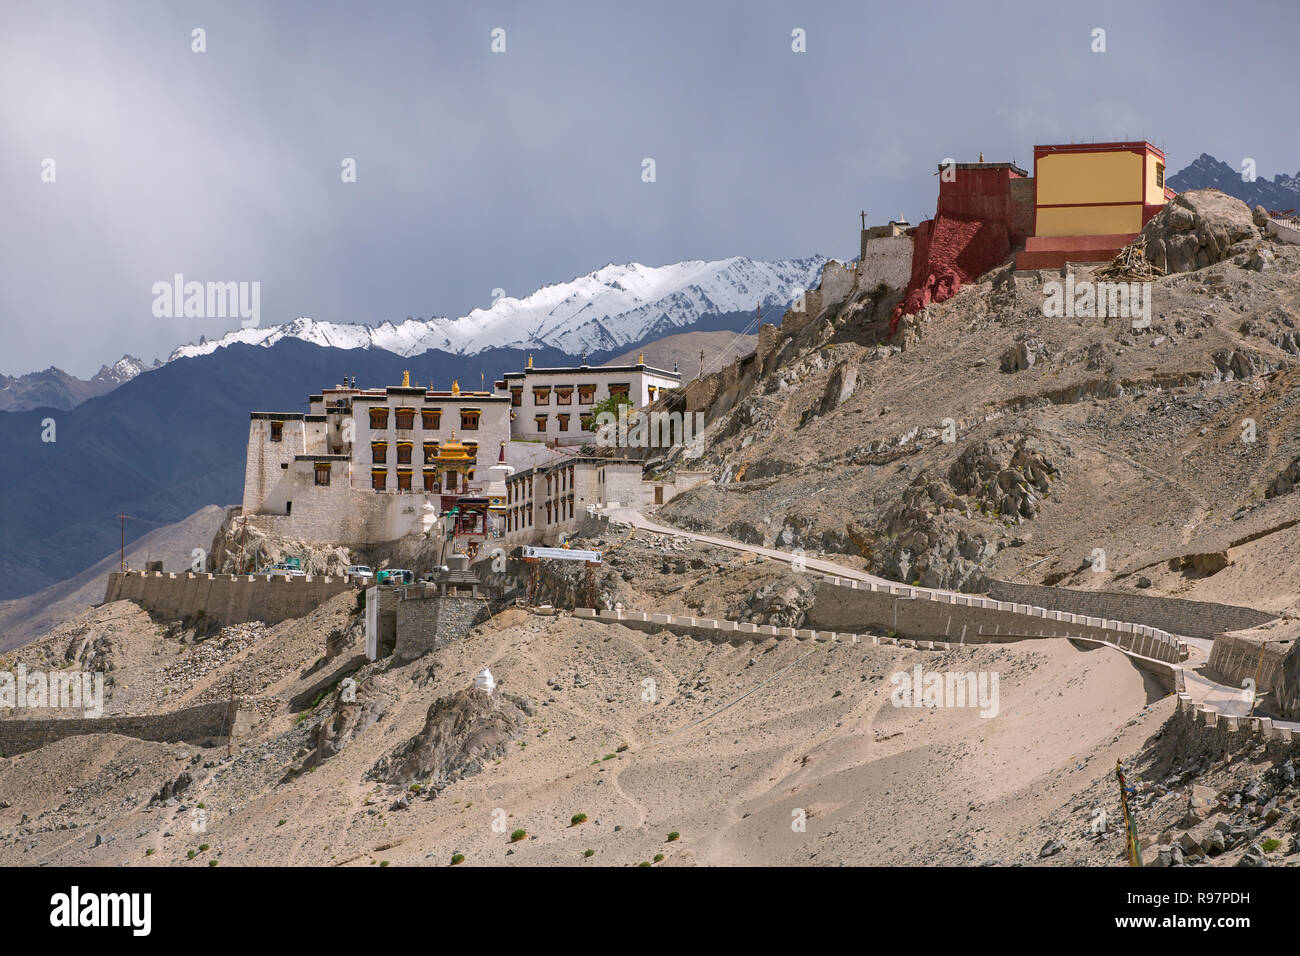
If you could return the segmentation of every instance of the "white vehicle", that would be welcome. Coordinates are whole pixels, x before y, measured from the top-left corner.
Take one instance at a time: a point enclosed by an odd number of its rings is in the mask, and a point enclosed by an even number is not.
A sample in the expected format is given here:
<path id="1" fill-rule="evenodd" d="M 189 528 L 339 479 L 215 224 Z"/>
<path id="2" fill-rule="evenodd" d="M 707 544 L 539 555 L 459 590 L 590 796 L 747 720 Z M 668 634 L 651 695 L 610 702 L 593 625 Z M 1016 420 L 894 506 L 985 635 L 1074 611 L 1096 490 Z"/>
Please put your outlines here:
<path id="1" fill-rule="evenodd" d="M 374 576 L 372 569 L 368 566 L 358 565 L 352 565 L 347 568 L 347 576 L 350 578 L 358 579 L 364 582 L 369 582 L 373 580 Z"/>
<path id="2" fill-rule="evenodd" d="M 294 577 L 305 576 L 303 571 L 286 563 L 281 562 L 263 570 L 259 574 L 264 574 L 268 577 L 283 577 L 287 578 Z"/>

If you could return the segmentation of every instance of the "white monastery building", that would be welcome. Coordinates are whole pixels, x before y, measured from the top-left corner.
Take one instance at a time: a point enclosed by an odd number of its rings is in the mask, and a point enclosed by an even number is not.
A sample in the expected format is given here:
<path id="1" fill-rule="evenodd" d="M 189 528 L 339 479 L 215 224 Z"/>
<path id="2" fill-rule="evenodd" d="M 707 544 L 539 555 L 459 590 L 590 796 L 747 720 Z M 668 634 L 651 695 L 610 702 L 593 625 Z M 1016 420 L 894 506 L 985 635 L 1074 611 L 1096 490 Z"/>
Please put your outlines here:
<path id="1" fill-rule="evenodd" d="M 592 407 L 612 395 L 626 395 L 637 409 L 645 406 L 680 384 L 680 375 L 644 365 L 533 369 L 530 356 L 526 371 L 506 374 L 493 391 L 462 391 L 456 381 L 445 391 L 410 384 L 408 372 L 401 386 L 362 389 L 346 382 L 310 396 L 307 413 L 251 412 L 242 513 L 249 525 L 286 539 L 351 546 L 376 544 L 431 530 L 448 512 L 481 509 L 483 533 L 516 544 L 557 540 L 577 526 L 588 507 L 633 506 L 665 500 L 663 482 L 643 482 L 640 463 L 622 459 L 574 457 L 577 446 L 596 442 Z"/>

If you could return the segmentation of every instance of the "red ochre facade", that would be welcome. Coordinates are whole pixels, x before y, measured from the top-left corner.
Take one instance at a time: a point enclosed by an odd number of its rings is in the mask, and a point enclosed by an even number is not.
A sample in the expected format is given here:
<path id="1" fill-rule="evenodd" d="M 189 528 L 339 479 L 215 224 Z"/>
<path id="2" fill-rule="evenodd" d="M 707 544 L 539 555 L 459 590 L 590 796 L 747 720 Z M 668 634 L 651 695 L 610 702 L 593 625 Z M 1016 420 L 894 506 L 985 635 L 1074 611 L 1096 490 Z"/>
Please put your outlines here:
<path id="1" fill-rule="evenodd" d="M 1176 193 L 1163 185 L 1164 153 L 1147 142 L 1035 146 L 1035 177 L 1011 163 L 975 163 L 940 166 L 940 185 L 935 217 L 911 230 L 914 242 L 910 282 L 891 317 L 890 334 L 895 332 L 901 317 L 946 299 L 1007 259 L 1013 248 L 1024 247 L 1016 256 L 1016 270 L 1059 268 L 1067 261 L 1103 262 L 1111 259 L 1138 234 L 1094 228 L 1102 223 L 1142 228 Z M 1121 158 L 1136 153 L 1140 161 Z"/>
<path id="2" fill-rule="evenodd" d="M 913 232 L 914 241 L 911 277 L 904 296 L 891 317 L 891 335 L 902 316 L 912 314 L 932 303 L 942 302 L 1007 258 L 1013 245 L 1023 244 L 1032 230 L 1033 214 L 1032 195 L 1012 183 L 1026 180 L 1026 172 L 1008 163 L 977 163 L 940 167 L 940 187 L 935 219 L 920 223 Z"/>

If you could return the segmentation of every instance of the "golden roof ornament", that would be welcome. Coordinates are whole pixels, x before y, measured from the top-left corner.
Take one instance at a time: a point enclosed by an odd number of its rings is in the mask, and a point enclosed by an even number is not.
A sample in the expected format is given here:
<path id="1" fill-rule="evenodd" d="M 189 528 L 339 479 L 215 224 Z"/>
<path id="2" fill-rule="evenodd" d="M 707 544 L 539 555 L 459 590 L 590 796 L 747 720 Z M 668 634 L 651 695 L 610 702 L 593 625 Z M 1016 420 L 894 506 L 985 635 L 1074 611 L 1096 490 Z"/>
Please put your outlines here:
<path id="1" fill-rule="evenodd" d="M 638 353 L 638 365 L 644 365 L 644 355 L 643 351 Z"/>
<path id="2" fill-rule="evenodd" d="M 530 352 L 527 359 L 527 368 L 533 368 L 533 357 Z"/>
<path id="3" fill-rule="evenodd" d="M 410 387 L 409 371 L 404 371 L 403 376 L 402 387 Z"/>
<path id="4" fill-rule="evenodd" d="M 458 384 L 458 380 L 453 380 L 452 389 L 452 395 L 458 396 L 460 393 L 459 385 Z"/>

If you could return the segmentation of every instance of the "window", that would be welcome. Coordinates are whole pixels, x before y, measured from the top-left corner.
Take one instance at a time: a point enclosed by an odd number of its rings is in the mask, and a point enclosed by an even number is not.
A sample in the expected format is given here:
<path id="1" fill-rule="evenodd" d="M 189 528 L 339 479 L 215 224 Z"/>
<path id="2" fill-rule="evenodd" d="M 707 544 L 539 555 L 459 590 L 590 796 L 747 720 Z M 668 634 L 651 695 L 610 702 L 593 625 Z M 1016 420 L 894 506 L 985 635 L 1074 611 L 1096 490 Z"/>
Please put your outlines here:
<path id="1" fill-rule="evenodd" d="M 370 426 L 372 430 L 383 430 L 387 429 L 389 409 L 386 407 L 373 407 L 369 410 Z"/>
<path id="2" fill-rule="evenodd" d="M 437 457 L 439 450 L 439 443 L 435 441 L 425 441 L 423 444 L 423 463 L 426 465 L 432 464 Z"/>
<path id="3" fill-rule="evenodd" d="M 573 390 L 572 386 L 564 386 L 555 388 L 557 405 L 568 405 L 572 404 L 572 396 Z"/>
<path id="4" fill-rule="evenodd" d="M 480 409 L 461 409 L 460 417 L 462 430 L 479 430 L 480 413 Z"/>
<path id="5" fill-rule="evenodd" d="M 437 479 L 437 470 L 427 469 L 423 473 L 424 490 L 427 492 L 434 492 L 438 490 Z"/>
<path id="6" fill-rule="evenodd" d="M 372 464 L 385 464 L 387 461 L 387 451 L 388 443 L 383 441 L 372 442 Z"/>
<path id="7" fill-rule="evenodd" d="M 277 421 L 270 422 L 270 442 L 281 442 L 283 435 L 283 422 Z"/>
<path id="8" fill-rule="evenodd" d="M 584 405 L 589 405 L 594 403 L 596 386 L 595 384 L 589 384 L 583 385 L 581 384 L 577 386 L 579 398 L 579 404 Z"/>
<path id="9" fill-rule="evenodd" d="M 654 402 L 657 397 L 657 386 L 651 385 L 648 388 L 648 396 L 650 402 Z"/>
<path id="10" fill-rule="evenodd" d="M 534 405 L 541 406 L 549 405 L 550 391 L 550 387 L 534 387 Z"/>
<path id="11" fill-rule="evenodd" d="M 569 425 L 570 415 L 561 413 L 557 415 L 559 426 L 559 431 L 565 432 L 569 430 Z"/>
<path id="12" fill-rule="evenodd" d="M 539 432 L 545 432 L 547 429 L 547 415 L 536 415 L 535 420 L 536 430 Z"/>
<path id="13" fill-rule="evenodd" d="M 523 386 L 510 387 L 511 401 L 511 407 L 521 407 L 522 401 L 522 396 Z"/>
<path id="14" fill-rule="evenodd" d="M 590 413 L 585 413 L 580 416 L 581 428 L 584 431 L 592 431 L 594 428 L 594 416 Z"/>
<path id="15" fill-rule="evenodd" d="M 467 453 L 470 458 L 476 460 L 479 446 L 477 441 L 467 441 L 463 443 Z"/>
<path id="16" fill-rule="evenodd" d="M 618 383 L 609 385 L 610 397 L 617 396 L 629 397 L 630 391 L 630 383 Z"/>
<path id="17" fill-rule="evenodd" d="M 395 415 L 395 427 L 400 430 L 408 430 L 414 428 L 414 423 L 415 409 L 408 407 L 397 408 Z"/>
<path id="18" fill-rule="evenodd" d="M 330 482 L 331 470 L 330 465 L 326 464 L 316 464 L 314 467 L 315 486 L 329 486 Z"/>
<path id="19" fill-rule="evenodd" d="M 386 469 L 372 469 L 372 489 L 379 491 L 383 491 L 386 487 Z"/>
<path id="20" fill-rule="evenodd" d="M 397 464 L 411 464 L 412 450 L 412 442 L 397 442 Z"/>
<path id="21" fill-rule="evenodd" d="M 397 475 L 397 485 L 399 491 L 410 491 L 412 483 L 412 470 L 398 470 Z"/>
<path id="22" fill-rule="evenodd" d="M 1156 163 L 1156 177 L 1157 187 L 1163 189 L 1165 184 L 1164 173 L 1165 175 L 1165 166 L 1160 163 Z"/>
<path id="23" fill-rule="evenodd" d="M 421 409 L 422 421 L 422 427 L 427 430 L 436 430 L 440 428 L 441 409 Z"/>

